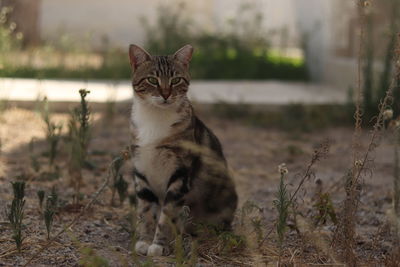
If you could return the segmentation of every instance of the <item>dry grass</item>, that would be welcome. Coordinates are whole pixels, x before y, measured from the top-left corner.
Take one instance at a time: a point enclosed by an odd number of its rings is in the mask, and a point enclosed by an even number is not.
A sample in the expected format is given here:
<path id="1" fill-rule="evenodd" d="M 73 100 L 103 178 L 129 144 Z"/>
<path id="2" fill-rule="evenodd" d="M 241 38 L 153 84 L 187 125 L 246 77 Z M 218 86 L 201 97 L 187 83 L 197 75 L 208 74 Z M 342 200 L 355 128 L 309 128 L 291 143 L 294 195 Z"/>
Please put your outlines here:
<path id="1" fill-rule="evenodd" d="M 369 1 L 360 0 L 358 4 L 360 31 L 360 40 L 358 70 L 358 80 L 356 96 L 356 110 L 354 115 L 355 121 L 355 125 L 352 144 L 353 150 L 353 159 L 347 175 L 345 185 L 346 197 L 343 202 L 343 206 L 335 238 L 332 243 L 342 249 L 341 253 L 343 258 L 349 266 L 357 266 L 358 259 L 355 251 L 356 247 L 356 230 L 359 202 L 361 197 L 364 178 L 372 169 L 373 160 L 372 155 L 379 145 L 385 125 L 384 112 L 391 106 L 393 91 L 395 87 L 397 75 L 394 76 L 392 82 L 387 90 L 384 98 L 380 101 L 378 114 L 374 119 L 373 129 L 370 134 L 370 140 L 368 145 L 363 153 L 359 140 L 362 132 L 361 128 L 363 111 L 361 105 L 363 96 L 361 90 L 363 81 L 361 73 L 363 54 L 365 19 L 365 10 L 370 5 Z M 394 62 L 397 62 L 397 57 Z"/>
<path id="2" fill-rule="evenodd" d="M 276 264 L 280 258 L 282 264 L 295 264 L 299 266 L 306 266 L 310 264 L 339 264 L 341 260 L 335 248 L 330 246 L 333 230 L 331 222 L 315 227 L 309 219 L 314 211 L 310 194 L 314 192 L 314 178 L 322 178 L 328 187 L 341 180 L 341 173 L 348 160 L 343 157 L 343 149 L 347 149 L 350 144 L 343 141 L 351 132 L 347 129 L 334 129 L 316 134 L 306 134 L 296 138 L 283 132 L 251 128 L 222 120 L 209 119 L 208 123 L 221 139 L 228 159 L 232 167 L 240 198 L 240 209 L 235 220 L 233 234 L 210 233 L 208 237 L 198 241 L 196 254 L 199 262 L 216 266 L 226 265 L 241 266 L 267 266 Z M 32 136 L 26 137 L 15 135 L 15 141 L 22 140 L 19 144 L 7 144 L 0 159 L 4 163 L 0 183 L 4 185 L 15 178 L 10 174 L 17 173 L 27 178 L 26 215 L 28 223 L 27 239 L 22 249 L 21 260 L 16 264 L 25 264 L 31 257 L 34 264 L 52 265 L 50 257 L 55 257 L 56 262 L 70 265 L 79 262 L 81 257 L 85 257 L 80 248 L 74 246 L 64 229 L 73 224 L 69 228 L 84 248 L 92 248 L 97 256 L 105 258 L 112 266 L 120 266 L 124 261 L 131 262 L 129 228 L 130 222 L 127 216 L 130 212 L 126 202 L 121 206 L 115 207 L 110 205 L 111 191 L 106 188 L 93 203 L 91 196 L 103 185 L 99 182 L 105 178 L 107 166 L 111 159 L 111 154 L 117 155 L 119 148 L 124 147 L 129 137 L 128 129 L 121 131 L 128 122 L 127 117 L 130 112 L 123 110 L 112 122 L 113 127 L 103 127 L 101 119 L 94 124 L 93 141 L 89 147 L 89 158 L 98 166 L 93 170 L 83 169 L 83 174 L 87 183 L 82 189 L 84 196 L 82 203 L 92 207 L 76 215 L 67 209 L 72 199 L 72 190 L 58 190 L 61 203 L 66 202 L 54 219 L 54 231 L 49 246 L 45 238 L 45 228 L 39 211 L 36 193 L 38 189 L 44 189 L 47 193 L 55 184 L 59 188 L 68 188 L 67 172 L 61 172 L 60 179 L 52 181 L 40 180 L 29 164 L 28 145 Z M 296 212 L 289 212 L 288 229 L 281 253 L 274 225 L 277 214 L 272 205 L 279 177 L 275 167 L 281 162 L 286 162 L 290 171 L 288 178 L 288 190 L 297 201 Z M 4 116 L 8 117 L 7 123 L 1 125 L 1 132 L 8 131 L 28 118 L 32 121 L 31 133 L 19 132 L 19 134 L 32 134 L 36 136 L 35 151 L 39 154 L 46 146 L 39 141 L 45 137 L 36 134 L 36 127 L 43 132 L 42 124 L 38 123 L 25 110 L 11 109 L 5 111 Z M 8 226 L 4 225 L 0 227 L 9 238 L 0 245 L 0 262 L 12 264 L 16 251 L 12 250 Z M 325 160 L 317 163 L 314 156 L 325 149 L 313 145 L 323 143 L 326 138 L 331 139 L 331 149 Z M 65 145 L 62 141 L 60 145 L 60 153 L 55 162 L 61 169 L 65 169 L 66 160 Z M 377 256 L 378 262 L 382 262 L 384 253 L 380 252 L 381 242 L 392 242 L 384 235 L 376 247 L 373 258 Z M 344 191 L 339 189 L 332 197 L 333 205 L 337 208 Z M 385 191 L 383 185 L 374 189 L 376 194 L 363 201 L 371 201 Z M 161 259 L 154 259 L 154 263 L 160 265 L 164 262 L 175 262 L 175 257 Z M 150 260 L 139 256 L 135 262 L 150 264 Z M 287 149 L 282 143 L 295 147 L 303 153 L 292 153 L 293 148 Z M 376 210 L 384 210 L 391 203 L 383 202 Z M 321 176 L 330 173 L 336 178 L 331 181 Z M 55 118 L 67 120 L 67 115 L 55 114 Z M 7 192 L 1 203 L 9 203 L 10 199 Z M 46 157 L 38 156 L 39 162 L 46 162 Z M 312 163 L 312 167 L 306 168 L 304 162 Z M 127 169 L 122 168 L 121 173 L 126 174 Z M 358 229 L 365 229 L 366 225 L 360 225 Z M 379 169 L 382 177 L 388 176 Z M 363 137 L 361 143 L 368 146 Z M 373 210 L 370 214 L 380 214 Z M 95 110 L 93 116 L 99 116 Z M 191 256 L 185 256 L 187 261 Z M 18 161 L 11 162 L 17 157 Z"/>

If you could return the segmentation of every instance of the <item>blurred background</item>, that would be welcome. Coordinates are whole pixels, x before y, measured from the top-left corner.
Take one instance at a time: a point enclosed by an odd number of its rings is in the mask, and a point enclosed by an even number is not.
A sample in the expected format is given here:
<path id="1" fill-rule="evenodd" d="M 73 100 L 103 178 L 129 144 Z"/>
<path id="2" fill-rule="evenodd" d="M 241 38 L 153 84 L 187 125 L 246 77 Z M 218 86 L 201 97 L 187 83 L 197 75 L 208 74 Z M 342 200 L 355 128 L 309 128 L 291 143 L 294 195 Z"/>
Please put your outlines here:
<path id="1" fill-rule="evenodd" d="M 391 250 L 399 248 L 399 241 L 389 228 L 394 225 L 400 230 L 400 72 L 398 35 L 400 28 L 400 0 L 392 0 L 83 0 L 0 0 L 0 207 L 11 204 L 12 190 L 10 181 L 27 181 L 27 239 L 23 254 L 17 257 L 13 254 L 12 231 L 6 224 L 6 212 L 0 212 L 0 233 L 5 237 L 0 244 L 0 265 L 9 266 L 22 265 L 32 252 L 31 248 L 43 243 L 44 226 L 37 210 L 36 191 L 59 192 L 60 207 L 55 220 L 58 228 L 80 208 L 79 202 L 85 203 L 107 175 L 108 165 L 132 141 L 129 127 L 132 98 L 131 73 L 128 56 L 129 43 L 140 45 L 152 54 L 171 54 L 186 44 L 192 44 L 195 50 L 190 67 L 192 78 L 189 94 L 198 115 L 220 139 L 228 162 L 233 172 L 240 203 L 234 229 L 239 238 L 208 242 L 213 247 L 200 248 L 199 258 L 208 261 L 207 253 L 215 254 L 215 266 L 262 266 L 255 262 L 259 250 L 264 260 L 278 266 L 282 256 L 288 266 L 310 263 L 331 266 L 339 264 L 329 249 L 335 244 L 338 223 L 357 222 L 357 231 L 344 231 L 349 235 L 358 235 L 344 238 L 343 245 L 358 255 L 360 266 L 384 266 Z M 130 232 L 129 206 L 123 204 L 128 192 L 133 205 L 135 195 L 129 181 L 132 169 L 126 166 L 105 192 L 99 205 L 73 228 L 83 246 L 95 249 L 114 266 L 119 266 L 123 255 L 130 262 Z M 76 247 L 73 236 L 66 235 L 34 264 L 46 266 L 71 266 L 82 265 L 80 249 Z M 279 192 L 287 190 L 289 195 L 302 187 L 298 194 L 303 202 L 292 205 L 299 223 L 288 223 L 286 245 L 274 233 L 279 211 L 275 207 Z M 381 106 L 381 117 L 385 122 L 375 126 L 371 140 L 368 130 L 354 133 L 354 100 L 359 88 L 362 93 L 362 129 L 370 129 L 379 104 L 389 87 L 393 89 L 393 102 Z M 347 216 L 342 208 L 350 196 L 357 198 L 358 216 Z M 246 215 L 246 201 L 261 207 L 256 217 Z M 257 242 L 246 255 L 240 253 L 250 239 Z M 388 266 L 399 266 L 400 249 L 392 261 Z M 284 161 L 290 173 L 276 172 Z M 360 188 L 353 180 L 355 167 L 360 177 Z M 117 188 L 121 205 L 113 205 Z M 361 168 L 357 163 L 357 157 L 365 159 Z M 334 254 L 341 255 L 341 243 Z M 345 259 L 349 266 L 359 266 L 350 261 Z M 349 187 L 356 191 L 361 193 L 349 193 Z M 395 215 L 398 224 L 391 224 Z M 244 225 L 243 218 L 250 221 Z"/>
<path id="2" fill-rule="evenodd" d="M 84 81 L 85 87 L 91 87 L 90 79 L 105 80 L 115 86 L 130 78 L 130 70 L 127 58 L 127 46 L 132 43 L 138 44 L 154 54 L 171 54 L 184 44 L 190 43 L 196 48 L 191 67 L 192 77 L 196 80 L 235 80 L 282 81 L 269 83 L 239 83 L 237 89 L 229 93 L 229 88 L 237 88 L 231 82 L 215 84 L 216 97 L 202 91 L 195 86 L 193 94 L 201 101 L 209 102 L 215 100 L 276 103 L 297 102 L 324 102 L 344 103 L 357 80 L 359 25 L 357 6 L 354 1 L 342 0 L 321 1 L 317 0 L 207 0 L 203 1 L 161 0 L 146 1 L 142 0 L 2 0 L 0 19 L 0 77 L 43 79 L 72 79 Z M 390 55 L 393 50 L 398 17 L 398 5 L 395 0 L 372 1 L 370 11 L 365 12 L 367 19 L 365 54 L 367 60 L 365 70 L 376 77 L 368 86 L 386 88 L 391 70 Z M 128 99 L 127 82 L 120 91 L 121 98 Z M 20 89 L 20 85 L 7 80 L 8 88 Z M 18 98 L 17 93 L 7 92 L 2 97 Z M 109 86 L 105 85 L 97 90 L 103 92 L 100 100 Z M 245 95 L 237 91 L 250 87 Z M 46 91 L 46 83 L 41 83 L 42 89 Z"/>

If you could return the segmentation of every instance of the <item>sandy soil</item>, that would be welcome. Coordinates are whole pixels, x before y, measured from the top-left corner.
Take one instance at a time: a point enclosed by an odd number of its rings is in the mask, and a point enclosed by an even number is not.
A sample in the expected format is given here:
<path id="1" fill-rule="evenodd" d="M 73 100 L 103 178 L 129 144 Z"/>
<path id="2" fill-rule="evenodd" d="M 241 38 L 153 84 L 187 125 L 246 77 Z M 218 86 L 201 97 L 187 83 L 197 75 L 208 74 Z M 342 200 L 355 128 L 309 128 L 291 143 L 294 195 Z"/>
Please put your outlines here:
<path id="1" fill-rule="evenodd" d="M 329 138 L 330 150 L 326 157 L 317 162 L 313 168 L 314 176 L 306 182 L 298 195 L 298 221 L 289 229 L 283 248 L 283 261 L 288 263 L 309 264 L 326 264 L 341 260 L 334 249 L 325 250 L 320 247 L 330 246 L 330 242 L 322 241 L 323 245 L 312 239 L 312 235 L 331 237 L 335 228 L 331 220 L 316 229 L 306 231 L 297 225 L 300 221 L 309 225 L 316 213 L 312 196 L 316 189 L 315 179 L 322 180 L 323 190 L 330 192 L 335 210 L 339 211 L 344 197 L 343 178 L 350 166 L 352 129 L 344 128 L 334 128 L 308 133 L 291 133 L 270 129 L 253 128 L 234 122 L 215 118 L 207 111 L 201 117 L 220 138 L 228 161 L 235 175 L 235 180 L 240 199 L 240 207 L 249 200 L 261 208 L 256 214 L 245 216 L 260 219 L 262 236 L 270 233 L 260 248 L 253 248 L 249 241 L 248 248 L 237 248 L 207 255 L 206 249 L 199 253 L 199 263 L 220 266 L 276 266 L 278 247 L 275 231 L 271 232 L 277 214 L 272 203 L 275 197 L 279 180 L 278 165 L 285 162 L 289 170 L 288 179 L 288 190 L 293 192 L 310 160 L 313 152 L 319 145 Z M 53 235 L 78 214 L 65 209 L 72 200 L 73 190 L 69 185 L 67 166 L 68 157 L 66 144 L 62 141 L 56 163 L 60 167 L 61 177 L 52 181 L 44 180 L 32 169 L 30 157 L 34 155 L 41 164 L 41 172 L 46 171 L 48 159 L 42 155 L 47 149 L 43 122 L 35 112 L 11 107 L 0 115 L 0 133 L 1 143 L 0 168 L 0 266 L 18 266 L 24 264 L 46 241 L 46 232 L 36 194 L 40 188 L 48 192 L 54 185 L 59 193 L 61 208 L 55 219 Z M 132 266 L 130 227 L 130 206 L 127 201 L 121 206 L 110 206 L 111 192 L 107 189 L 93 206 L 74 226 L 34 260 L 32 266 L 77 266 L 84 256 L 85 248 L 91 248 L 95 254 L 106 258 L 111 266 Z M 389 227 L 387 213 L 391 206 L 391 196 L 393 165 L 393 147 L 387 137 L 373 154 L 374 162 L 365 176 L 361 200 L 359 205 L 356 250 L 361 262 L 370 265 L 382 265 L 396 243 Z M 84 170 L 83 204 L 88 202 L 92 193 L 96 192 L 106 175 L 108 163 L 129 143 L 129 107 L 122 106 L 119 113 L 107 121 L 101 112 L 93 112 L 93 131 L 88 156 L 95 167 L 91 170 Z M 22 253 L 17 253 L 12 238 L 12 233 L 4 209 L 12 201 L 12 190 L 10 181 L 27 180 L 24 225 L 24 244 Z M 252 225 L 240 225 L 242 213 L 238 210 L 238 218 L 234 224 L 235 233 L 249 238 L 256 233 Z M 56 113 L 52 118 L 63 123 L 66 132 L 67 113 Z M 368 143 L 368 133 L 364 132 L 361 142 L 365 147 Z M 29 151 L 29 143 L 34 138 L 34 154 Z M 157 266 L 166 266 L 165 259 L 155 261 Z M 124 171 L 126 180 L 131 180 L 127 167 Z"/>

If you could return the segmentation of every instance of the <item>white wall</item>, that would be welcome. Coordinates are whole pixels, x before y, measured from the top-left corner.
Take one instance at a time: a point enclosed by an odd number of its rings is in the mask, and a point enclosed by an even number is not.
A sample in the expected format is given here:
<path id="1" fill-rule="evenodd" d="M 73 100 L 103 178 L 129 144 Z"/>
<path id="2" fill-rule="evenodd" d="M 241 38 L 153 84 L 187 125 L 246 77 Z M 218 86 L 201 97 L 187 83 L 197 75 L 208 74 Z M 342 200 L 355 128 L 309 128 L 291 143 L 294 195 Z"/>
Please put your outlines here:
<path id="1" fill-rule="evenodd" d="M 265 31 L 279 29 L 284 27 L 288 28 L 292 46 L 297 42 L 298 35 L 293 14 L 293 7 L 290 0 L 204 0 L 200 1 L 186 0 L 75 0 L 42 0 L 40 26 L 42 38 L 47 39 L 54 39 L 65 33 L 81 37 L 91 35 L 96 42 L 106 35 L 111 43 L 120 46 L 126 46 L 129 42 L 143 44 L 145 36 L 140 18 L 144 17 L 150 22 L 154 22 L 157 14 L 157 8 L 160 4 L 177 5 L 181 2 L 185 2 L 188 15 L 199 25 L 208 30 L 224 29 L 229 19 L 237 16 L 242 3 L 253 3 L 263 15 Z"/>
<path id="2" fill-rule="evenodd" d="M 40 25 L 42 38 L 49 40 L 59 38 L 61 34 L 68 34 L 72 36 L 83 37 L 91 36 L 95 44 L 99 44 L 100 40 L 106 36 L 112 45 L 122 46 L 126 46 L 130 43 L 144 44 L 145 34 L 140 18 L 144 17 L 150 22 L 154 22 L 157 14 L 157 9 L 160 4 L 166 4 L 177 5 L 177 3 L 183 1 L 171 0 L 76 0 L 42 0 Z M 207 10 L 210 0 L 196 1 L 192 1 L 186 0 L 188 8 L 188 13 L 195 14 L 194 19 L 207 22 L 211 10 Z M 196 15 L 194 11 L 197 11 Z"/>
<path id="3" fill-rule="evenodd" d="M 295 10 L 294 14 L 299 30 L 299 34 L 303 35 L 306 42 L 306 54 L 311 74 L 314 79 L 322 80 L 324 71 L 325 63 L 326 62 L 330 47 L 330 26 L 331 16 L 330 1 L 324 0 L 291 0 Z"/>
<path id="4" fill-rule="evenodd" d="M 155 16 L 154 4 L 149 4 L 157 1 L 135 0 L 136 1 L 127 0 L 64 0 L 42 0 L 41 17 L 40 28 L 41 26 L 41 34 L 43 39 L 54 39 L 58 38 L 63 34 L 82 37 L 91 34 L 95 43 L 100 42 L 101 38 L 107 36 L 111 42 L 120 45 L 135 42 L 139 43 L 143 42 L 144 34 L 140 26 L 138 18 L 144 14 L 148 17 Z"/>

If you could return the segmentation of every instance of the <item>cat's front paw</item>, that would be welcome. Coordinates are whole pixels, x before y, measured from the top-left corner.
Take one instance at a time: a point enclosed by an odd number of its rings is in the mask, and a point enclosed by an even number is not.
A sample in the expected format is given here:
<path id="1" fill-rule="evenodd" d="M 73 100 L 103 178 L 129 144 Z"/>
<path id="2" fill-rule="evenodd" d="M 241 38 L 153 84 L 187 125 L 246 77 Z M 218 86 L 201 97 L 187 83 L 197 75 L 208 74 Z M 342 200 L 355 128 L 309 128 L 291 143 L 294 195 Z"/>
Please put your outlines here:
<path id="1" fill-rule="evenodd" d="M 143 255 L 147 255 L 148 250 L 149 248 L 149 244 L 147 242 L 141 241 L 137 241 L 135 245 L 135 249 L 136 253 Z"/>
<path id="2" fill-rule="evenodd" d="M 152 244 L 148 247 L 147 254 L 149 256 L 162 256 L 163 254 L 163 246 L 156 244 Z"/>

